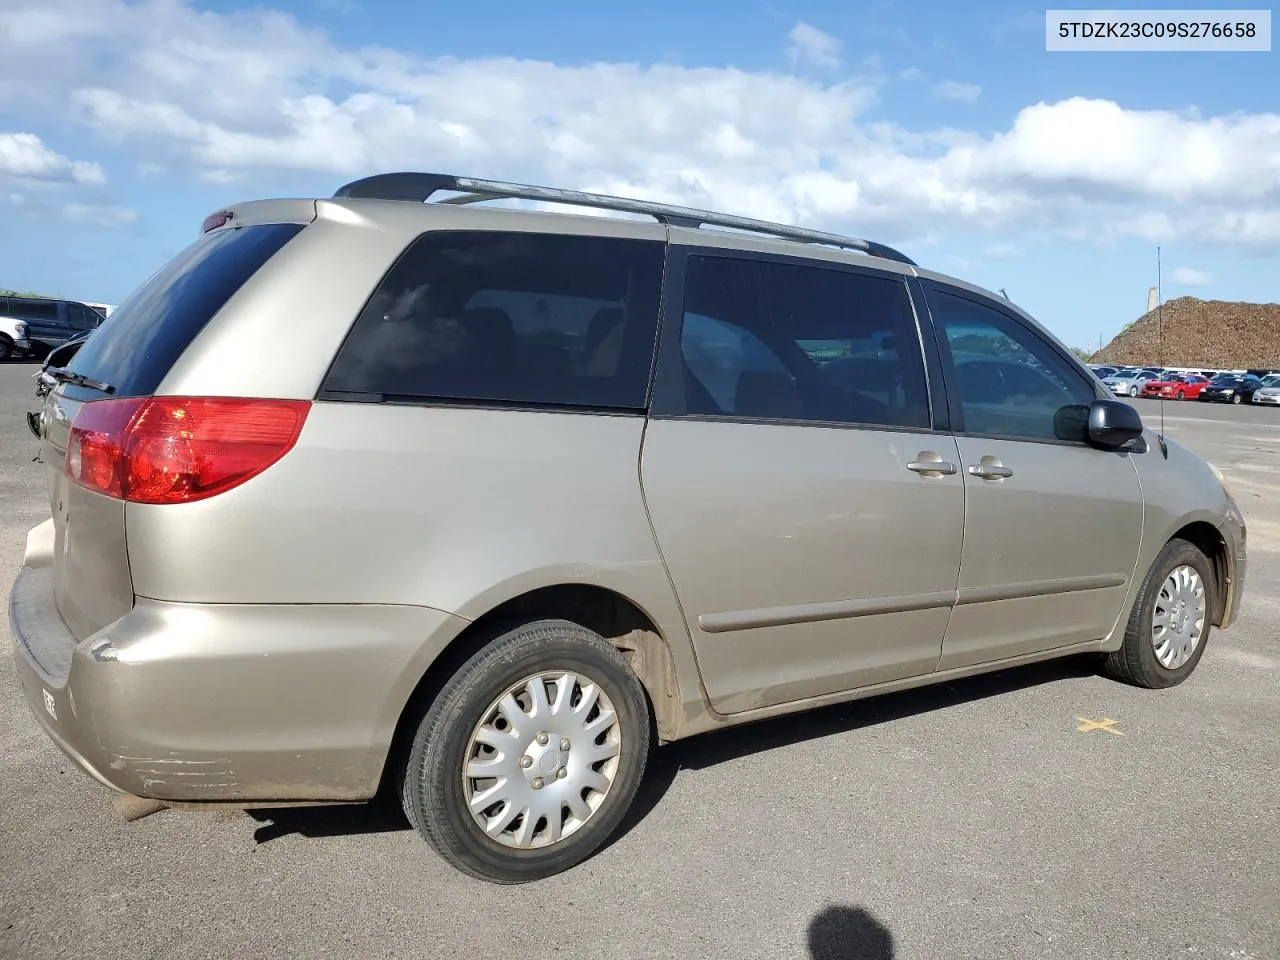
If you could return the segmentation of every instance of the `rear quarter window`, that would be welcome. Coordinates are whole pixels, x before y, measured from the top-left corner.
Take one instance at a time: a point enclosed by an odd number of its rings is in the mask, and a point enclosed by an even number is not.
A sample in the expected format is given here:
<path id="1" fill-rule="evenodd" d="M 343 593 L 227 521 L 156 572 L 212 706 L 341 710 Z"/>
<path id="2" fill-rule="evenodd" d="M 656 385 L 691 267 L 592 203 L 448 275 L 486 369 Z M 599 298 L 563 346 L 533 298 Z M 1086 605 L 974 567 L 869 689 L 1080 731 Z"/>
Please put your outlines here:
<path id="1" fill-rule="evenodd" d="M 660 241 L 495 231 L 439 231 L 422 235 L 399 257 L 357 318 L 326 379 L 323 396 L 330 400 L 362 395 L 406 402 L 432 401 L 624 411 L 645 409 L 654 354 L 665 248 Z"/>
<path id="2" fill-rule="evenodd" d="M 137 289 L 77 352 L 68 367 L 75 372 L 114 386 L 114 396 L 152 395 L 177 360 L 214 315 L 249 278 L 304 228 L 299 224 L 261 224 L 211 232 L 194 242 Z"/>

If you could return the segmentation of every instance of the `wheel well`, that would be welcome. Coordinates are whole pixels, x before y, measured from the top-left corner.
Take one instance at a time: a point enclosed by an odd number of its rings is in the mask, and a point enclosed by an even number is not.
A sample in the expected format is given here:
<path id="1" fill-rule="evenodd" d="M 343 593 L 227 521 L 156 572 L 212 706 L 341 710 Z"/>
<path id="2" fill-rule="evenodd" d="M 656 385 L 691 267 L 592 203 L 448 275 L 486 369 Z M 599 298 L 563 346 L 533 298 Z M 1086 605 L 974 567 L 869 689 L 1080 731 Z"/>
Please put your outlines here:
<path id="1" fill-rule="evenodd" d="M 660 743 L 675 738 L 681 718 L 679 688 L 673 659 L 666 643 L 651 618 L 626 597 L 606 588 L 585 584 L 563 584 L 536 589 L 503 602 L 467 626 L 432 663 L 412 693 L 398 721 L 384 776 L 401 765 L 419 721 L 446 682 L 478 649 L 513 622 L 546 619 L 568 620 L 602 635 L 624 654 L 648 694 Z"/>
<path id="2" fill-rule="evenodd" d="M 1211 622 L 1215 625 L 1220 625 L 1226 609 L 1228 588 L 1230 584 L 1230 572 L 1228 566 L 1227 546 L 1221 534 L 1211 523 L 1198 521 L 1181 528 L 1172 539 L 1181 539 L 1192 543 L 1208 557 L 1212 565 L 1215 580 L 1214 605 Z"/>

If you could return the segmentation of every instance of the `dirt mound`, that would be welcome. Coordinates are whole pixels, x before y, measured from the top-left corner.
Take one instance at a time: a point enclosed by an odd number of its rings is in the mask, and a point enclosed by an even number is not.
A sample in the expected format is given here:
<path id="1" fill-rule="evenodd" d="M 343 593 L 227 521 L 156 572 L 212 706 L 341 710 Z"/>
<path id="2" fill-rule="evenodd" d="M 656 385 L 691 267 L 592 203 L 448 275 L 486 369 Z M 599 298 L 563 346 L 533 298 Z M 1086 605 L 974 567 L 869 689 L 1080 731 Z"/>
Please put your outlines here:
<path id="1" fill-rule="evenodd" d="M 1162 311 L 1151 311 L 1130 324 L 1091 359 L 1094 363 L 1151 364 L 1162 362 L 1167 366 L 1201 366 L 1220 369 L 1280 368 L 1280 303 L 1260 304 L 1181 297 L 1165 302 Z M 1163 312 L 1163 350 L 1158 315 Z"/>

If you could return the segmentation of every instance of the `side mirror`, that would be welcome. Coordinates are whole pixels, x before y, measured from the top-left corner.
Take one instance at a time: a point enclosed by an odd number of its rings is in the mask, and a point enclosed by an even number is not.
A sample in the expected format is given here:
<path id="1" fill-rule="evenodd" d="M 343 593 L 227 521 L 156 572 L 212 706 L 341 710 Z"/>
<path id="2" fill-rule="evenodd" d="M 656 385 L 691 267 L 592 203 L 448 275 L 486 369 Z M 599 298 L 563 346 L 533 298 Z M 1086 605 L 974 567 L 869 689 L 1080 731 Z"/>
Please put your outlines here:
<path id="1" fill-rule="evenodd" d="M 1123 401 L 1108 399 L 1100 399 L 1092 402 L 1088 412 L 1087 437 L 1089 443 L 1102 449 L 1117 450 L 1142 437 L 1144 428 L 1139 414 L 1133 407 Z"/>

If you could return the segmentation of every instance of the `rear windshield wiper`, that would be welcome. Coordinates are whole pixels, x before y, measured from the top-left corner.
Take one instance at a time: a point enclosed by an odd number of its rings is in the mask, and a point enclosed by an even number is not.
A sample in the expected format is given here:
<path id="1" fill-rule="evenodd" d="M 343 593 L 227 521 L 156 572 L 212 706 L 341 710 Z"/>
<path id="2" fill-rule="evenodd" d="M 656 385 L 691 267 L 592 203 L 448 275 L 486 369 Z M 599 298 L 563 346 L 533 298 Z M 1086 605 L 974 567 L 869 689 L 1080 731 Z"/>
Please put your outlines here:
<path id="1" fill-rule="evenodd" d="M 58 383 L 68 383 L 107 394 L 113 394 L 116 388 L 112 385 L 88 377 L 82 374 L 70 371 L 64 367 L 52 367 L 42 371 Z"/>

